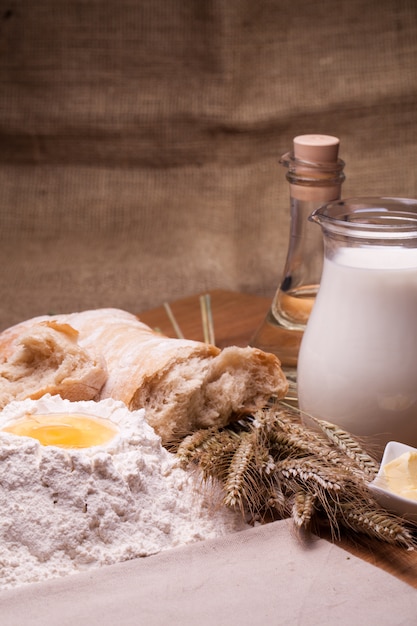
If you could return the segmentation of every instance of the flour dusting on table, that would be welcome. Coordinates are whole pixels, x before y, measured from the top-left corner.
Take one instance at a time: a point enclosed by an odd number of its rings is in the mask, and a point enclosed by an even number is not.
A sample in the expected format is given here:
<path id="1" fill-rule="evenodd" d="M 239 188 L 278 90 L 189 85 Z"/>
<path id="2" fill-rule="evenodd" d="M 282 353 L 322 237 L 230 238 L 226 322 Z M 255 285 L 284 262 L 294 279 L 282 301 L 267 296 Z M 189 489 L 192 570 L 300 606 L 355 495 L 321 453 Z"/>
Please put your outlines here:
<path id="1" fill-rule="evenodd" d="M 70 449 L 41 445 L 36 439 L 0 432 L 0 590 L 82 571 L 138 557 L 148 556 L 167 549 L 243 529 L 245 525 L 240 516 L 227 509 L 213 506 L 195 476 L 175 466 L 175 457 L 162 447 L 159 438 L 146 422 L 143 410 L 131 412 L 120 402 L 106 400 L 99 403 L 87 402 L 70 403 L 57 397 L 46 396 L 38 401 L 11 402 L 0 415 L 0 428 L 26 413 L 40 413 L 48 411 L 93 412 L 107 418 L 119 427 L 119 433 L 109 444 L 81 449 Z"/>

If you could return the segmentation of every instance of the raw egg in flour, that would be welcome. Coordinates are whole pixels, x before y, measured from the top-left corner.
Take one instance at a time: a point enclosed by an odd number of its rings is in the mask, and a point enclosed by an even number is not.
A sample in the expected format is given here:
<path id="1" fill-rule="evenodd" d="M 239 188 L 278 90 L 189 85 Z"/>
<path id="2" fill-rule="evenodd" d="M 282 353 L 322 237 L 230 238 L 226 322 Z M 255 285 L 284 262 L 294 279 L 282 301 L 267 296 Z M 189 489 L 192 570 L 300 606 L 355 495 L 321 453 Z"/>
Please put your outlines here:
<path id="1" fill-rule="evenodd" d="M 118 432 L 118 428 L 110 420 L 91 415 L 64 413 L 50 414 L 28 414 L 23 418 L 2 428 L 3 431 L 16 435 L 35 438 L 44 446 L 56 446 L 66 448 L 86 448 L 106 444 L 113 439 Z"/>
<path id="2" fill-rule="evenodd" d="M 13 401 L 0 410 L 0 434 L 33 439 L 46 449 L 52 447 L 83 452 L 90 456 L 104 449 L 111 454 L 125 447 L 141 428 L 151 428 L 146 424 L 143 408 L 132 414 L 124 403 L 110 399 L 99 401 L 80 401 L 72 402 L 55 395 L 48 394 L 36 400 Z"/>

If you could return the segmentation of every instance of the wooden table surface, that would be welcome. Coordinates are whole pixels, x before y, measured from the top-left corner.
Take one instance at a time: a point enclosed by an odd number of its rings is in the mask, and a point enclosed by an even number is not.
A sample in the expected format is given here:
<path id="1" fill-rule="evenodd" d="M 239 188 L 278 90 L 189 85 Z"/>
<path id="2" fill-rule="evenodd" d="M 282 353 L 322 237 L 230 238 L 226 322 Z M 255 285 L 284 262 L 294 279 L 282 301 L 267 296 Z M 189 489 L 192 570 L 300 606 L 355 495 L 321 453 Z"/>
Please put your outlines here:
<path id="1" fill-rule="evenodd" d="M 209 292 L 213 317 L 216 345 L 222 348 L 229 345 L 247 346 L 257 328 L 262 322 L 270 306 L 270 299 L 263 297 L 220 290 Z M 411 552 L 373 540 L 361 540 L 357 537 L 344 538 L 337 544 L 349 553 L 353 554 L 379 567 L 417 588 L 417 551 Z M 203 340 L 204 336 L 201 319 L 200 299 L 199 294 L 169 303 L 173 314 L 184 336 L 189 339 Z M 166 336 L 176 337 L 175 330 L 169 318 L 165 308 L 162 304 L 160 307 L 139 314 L 140 319 L 151 327 L 160 329 Z"/>

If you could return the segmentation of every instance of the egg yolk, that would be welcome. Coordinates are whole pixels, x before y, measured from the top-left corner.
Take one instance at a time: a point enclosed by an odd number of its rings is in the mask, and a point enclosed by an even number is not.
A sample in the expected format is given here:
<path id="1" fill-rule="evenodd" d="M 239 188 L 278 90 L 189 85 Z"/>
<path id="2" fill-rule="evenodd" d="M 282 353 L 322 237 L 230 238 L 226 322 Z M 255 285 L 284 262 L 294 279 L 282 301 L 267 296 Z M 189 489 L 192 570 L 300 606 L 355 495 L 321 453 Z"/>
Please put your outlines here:
<path id="1" fill-rule="evenodd" d="M 43 446 L 56 446 L 66 448 L 86 448 L 106 444 L 117 434 L 118 430 L 116 426 L 108 420 L 98 417 L 79 414 L 50 414 L 46 415 L 27 415 L 22 419 L 3 428 L 3 431 L 16 435 L 36 438 Z"/>

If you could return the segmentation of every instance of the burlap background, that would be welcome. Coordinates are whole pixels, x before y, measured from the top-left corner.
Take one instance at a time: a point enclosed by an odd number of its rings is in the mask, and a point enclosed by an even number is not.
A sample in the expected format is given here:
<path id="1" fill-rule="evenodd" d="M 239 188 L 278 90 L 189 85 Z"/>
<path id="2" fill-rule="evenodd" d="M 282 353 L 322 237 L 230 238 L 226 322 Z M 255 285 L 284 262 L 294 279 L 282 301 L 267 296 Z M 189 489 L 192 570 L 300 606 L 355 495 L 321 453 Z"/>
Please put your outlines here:
<path id="1" fill-rule="evenodd" d="M 0 328 L 36 314 L 103 306 L 119 306 L 136 312 L 180 296 L 215 288 L 233 289 L 273 296 L 280 277 L 288 236 L 288 187 L 278 159 L 298 133 L 317 132 L 339 135 L 347 176 L 343 195 L 396 195 L 417 197 L 417 3 L 413 0 L 317 0 L 0 0 Z"/>

